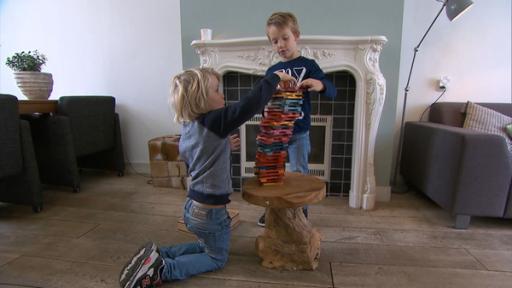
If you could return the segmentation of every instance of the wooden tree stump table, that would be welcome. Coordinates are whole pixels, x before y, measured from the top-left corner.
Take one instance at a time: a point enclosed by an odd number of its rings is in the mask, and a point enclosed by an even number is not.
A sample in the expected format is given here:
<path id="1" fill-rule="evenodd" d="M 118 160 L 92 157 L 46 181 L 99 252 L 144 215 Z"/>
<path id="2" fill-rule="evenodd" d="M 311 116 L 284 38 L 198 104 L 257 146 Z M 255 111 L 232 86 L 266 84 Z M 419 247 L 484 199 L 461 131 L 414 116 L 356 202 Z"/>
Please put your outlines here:
<path id="1" fill-rule="evenodd" d="M 262 186 L 255 177 L 246 179 L 243 184 L 243 198 L 249 203 L 265 207 L 266 209 L 265 229 L 263 234 L 256 238 L 256 249 L 262 260 L 262 266 L 269 268 L 289 270 L 314 270 L 318 266 L 320 253 L 320 234 L 310 223 L 304 215 L 302 210 L 303 206 L 317 202 L 325 198 L 325 182 L 313 176 L 304 175 L 297 173 L 285 173 L 283 184 Z"/>

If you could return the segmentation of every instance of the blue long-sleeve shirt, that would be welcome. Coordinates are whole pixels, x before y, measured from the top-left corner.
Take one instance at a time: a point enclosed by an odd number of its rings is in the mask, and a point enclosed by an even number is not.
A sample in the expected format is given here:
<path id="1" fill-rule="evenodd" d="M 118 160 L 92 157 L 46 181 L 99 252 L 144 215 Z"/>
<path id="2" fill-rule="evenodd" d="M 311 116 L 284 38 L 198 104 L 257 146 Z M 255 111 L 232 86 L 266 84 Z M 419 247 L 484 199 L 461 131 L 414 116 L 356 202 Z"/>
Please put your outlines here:
<path id="1" fill-rule="evenodd" d="M 251 92 L 237 103 L 228 105 L 222 108 L 210 111 L 193 121 L 185 122 L 182 127 L 179 145 L 180 157 L 186 162 L 191 181 L 188 191 L 188 197 L 200 203 L 218 205 L 230 203 L 229 196 L 232 191 L 232 185 L 230 171 L 230 145 L 228 135 L 263 109 L 266 103 L 271 99 L 280 79 L 278 75 L 272 73 L 260 81 Z"/>
<path id="2" fill-rule="evenodd" d="M 279 62 L 267 69 L 266 76 L 281 70 L 292 76 L 297 80 L 300 81 L 311 78 L 316 79 L 322 82 L 324 86 L 324 89 L 321 93 L 327 97 L 332 98 L 336 97 L 336 89 L 332 82 L 328 80 L 322 70 L 314 60 L 301 56 L 285 62 Z M 293 133 L 301 133 L 309 131 L 311 123 L 311 103 L 310 94 L 308 91 L 304 91 L 304 97 L 302 107 L 303 117 L 295 121 Z"/>

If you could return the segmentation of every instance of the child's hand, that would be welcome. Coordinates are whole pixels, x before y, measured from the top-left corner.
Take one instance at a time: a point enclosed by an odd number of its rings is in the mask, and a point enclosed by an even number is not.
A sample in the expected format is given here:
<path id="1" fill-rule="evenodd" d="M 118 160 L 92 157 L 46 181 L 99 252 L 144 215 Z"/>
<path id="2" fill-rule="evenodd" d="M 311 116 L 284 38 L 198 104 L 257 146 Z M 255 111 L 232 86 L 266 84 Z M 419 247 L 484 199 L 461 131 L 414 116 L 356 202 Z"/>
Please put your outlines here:
<path id="1" fill-rule="evenodd" d="M 291 80 L 296 81 L 295 78 L 294 78 L 288 74 L 283 72 L 277 71 L 273 73 L 277 74 L 279 76 L 281 81 L 286 81 Z"/>
<path id="2" fill-rule="evenodd" d="M 234 134 L 229 136 L 230 146 L 232 151 L 235 151 L 240 149 L 240 139 L 238 134 Z"/>
<path id="3" fill-rule="evenodd" d="M 316 79 L 310 78 L 309 79 L 303 80 L 299 85 L 300 88 L 305 88 L 309 91 L 313 91 L 320 92 L 324 90 L 324 86 L 322 82 Z"/>

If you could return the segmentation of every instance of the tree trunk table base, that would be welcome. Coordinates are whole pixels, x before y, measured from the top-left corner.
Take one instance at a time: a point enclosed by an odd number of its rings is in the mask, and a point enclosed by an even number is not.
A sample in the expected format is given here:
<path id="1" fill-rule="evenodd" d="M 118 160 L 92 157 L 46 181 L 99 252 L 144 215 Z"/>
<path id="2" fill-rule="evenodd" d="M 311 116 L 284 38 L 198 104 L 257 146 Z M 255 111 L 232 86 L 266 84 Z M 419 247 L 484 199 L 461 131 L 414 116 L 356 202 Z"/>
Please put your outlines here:
<path id="1" fill-rule="evenodd" d="M 320 252 L 320 234 L 305 217 L 301 207 L 318 201 L 325 197 L 325 182 L 313 176 L 302 175 L 297 173 L 286 173 L 283 185 L 269 186 L 261 186 L 254 177 L 245 180 L 243 187 L 243 198 L 250 203 L 266 207 L 265 229 L 263 234 L 256 238 L 256 249 L 258 254 L 262 259 L 262 266 L 273 269 L 294 270 L 314 270 L 318 267 Z"/>

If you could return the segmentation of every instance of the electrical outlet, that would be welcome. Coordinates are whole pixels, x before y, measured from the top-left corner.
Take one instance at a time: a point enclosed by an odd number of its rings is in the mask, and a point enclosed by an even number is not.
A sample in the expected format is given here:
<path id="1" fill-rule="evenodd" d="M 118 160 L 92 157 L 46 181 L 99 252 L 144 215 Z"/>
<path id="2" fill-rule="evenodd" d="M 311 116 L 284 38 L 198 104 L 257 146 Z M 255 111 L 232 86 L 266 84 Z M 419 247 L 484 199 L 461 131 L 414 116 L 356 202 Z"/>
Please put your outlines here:
<path id="1" fill-rule="evenodd" d="M 448 76 L 443 76 L 437 81 L 439 81 L 438 84 L 439 89 L 447 89 L 451 80 L 452 79 Z"/>

